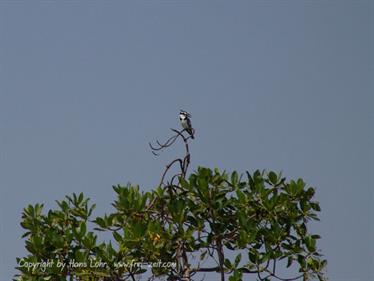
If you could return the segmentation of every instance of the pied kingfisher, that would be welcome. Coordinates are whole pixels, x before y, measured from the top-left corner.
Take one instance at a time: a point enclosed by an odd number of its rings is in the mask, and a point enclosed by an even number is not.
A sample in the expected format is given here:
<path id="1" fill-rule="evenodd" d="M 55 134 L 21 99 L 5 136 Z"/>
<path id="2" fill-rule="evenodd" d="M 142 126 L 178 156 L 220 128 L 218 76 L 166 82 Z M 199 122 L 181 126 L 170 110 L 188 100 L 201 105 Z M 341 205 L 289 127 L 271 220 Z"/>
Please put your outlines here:
<path id="1" fill-rule="evenodd" d="M 190 117 L 192 116 L 189 113 L 183 110 L 180 110 L 179 117 L 181 125 L 190 135 L 193 140 L 194 138 L 194 129 L 192 127 Z"/>

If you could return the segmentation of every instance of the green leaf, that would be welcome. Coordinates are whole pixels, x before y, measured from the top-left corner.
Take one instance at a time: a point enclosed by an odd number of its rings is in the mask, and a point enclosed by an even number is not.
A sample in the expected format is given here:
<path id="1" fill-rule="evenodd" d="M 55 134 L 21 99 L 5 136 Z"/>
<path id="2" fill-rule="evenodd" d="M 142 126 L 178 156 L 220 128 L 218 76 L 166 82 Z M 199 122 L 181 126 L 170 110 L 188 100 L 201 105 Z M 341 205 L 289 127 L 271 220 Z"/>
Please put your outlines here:
<path id="1" fill-rule="evenodd" d="M 113 234 L 113 236 L 118 243 L 121 243 L 123 240 L 121 235 L 116 231 L 114 231 Z"/>
<path id="2" fill-rule="evenodd" d="M 232 185 L 235 185 L 233 186 L 237 185 L 238 181 L 238 174 L 235 170 L 233 173 L 232 171 L 231 177 L 231 181 Z"/>
<path id="3" fill-rule="evenodd" d="M 309 200 L 314 196 L 315 192 L 314 188 L 310 187 L 305 193 L 307 201 L 308 200 Z"/>
<path id="4" fill-rule="evenodd" d="M 278 179 L 278 177 L 276 173 L 272 171 L 270 171 L 268 176 L 271 183 L 275 185 L 277 183 Z"/>
<path id="5" fill-rule="evenodd" d="M 316 249 L 316 240 L 311 236 L 307 236 L 306 238 L 305 236 L 304 243 L 306 244 L 307 248 L 310 252 L 314 252 Z"/>
<path id="6" fill-rule="evenodd" d="M 79 236 L 82 237 L 86 234 L 86 230 L 87 230 L 86 224 L 85 222 L 81 222 L 80 228 L 79 233 L 80 231 Z"/>
<path id="7" fill-rule="evenodd" d="M 245 200 L 246 198 L 244 194 L 241 190 L 237 189 L 236 192 L 236 194 L 240 203 L 245 203 Z"/>
<path id="8" fill-rule="evenodd" d="M 299 254 L 297 256 L 297 260 L 299 264 L 302 268 L 305 267 L 305 257 L 303 255 Z"/>
<path id="9" fill-rule="evenodd" d="M 248 253 L 248 257 L 251 262 L 255 264 L 256 264 L 258 259 L 258 255 L 257 252 L 251 251 L 251 249 Z"/>
<path id="10" fill-rule="evenodd" d="M 316 202 L 311 202 L 310 205 L 312 209 L 319 212 L 320 210 L 321 212 L 321 209 L 318 203 Z"/>
<path id="11" fill-rule="evenodd" d="M 96 204 L 93 204 L 90 208 L 88 212 L 88 217 L 91 216 L 91 215 L 93 211 L 96 207 Z"/>
<path id="12" fill-rule="evenodd" d="M 105 228 L 106 226 L 105 220 L 103 218 L 99 217 L 97 217 L 94 221 L 94 223 L 101 227 L 101 228 Z"/>
<path id="13" fill-rule="evenodd" d="M 239 264 L 241 260 L 242 256 L 242 254 L 240 253 L 236 256 L 235 261 L 235 266 L 236 268 Z"/>
<path id="14" fill-rule="evenodd" d="M 226 268 L 230 269 L 234 268 L 233 267 L 229 259 L 226 258 L 224 261 L 224 266 L 225 264 Z"/>
<path id="15" fill-rule="evenodd" d="M 190 189 L 190 185 L 189 185 L 188 181 L 186 181 L 182 176 L 180 177 L 179 178 L 179 182 L 182 188 L 188 190 Z"/>
<path id="16" fill-rule="evenodd" d="M 204 190 L 204 191 L 208 189 L 208 180 L 207 182 L 206 178 L 202 177 L 198 177 L 197 182 L 198 180 L 198 186 L 199 188 Z"/>
<path id="17" fill-rule="evenodd" d="M 77 202 L 78 201 L 77 203 L 79 204 L 82 203 L 83 199 L 83 195 L 82 191 L 79 195 Z"/>

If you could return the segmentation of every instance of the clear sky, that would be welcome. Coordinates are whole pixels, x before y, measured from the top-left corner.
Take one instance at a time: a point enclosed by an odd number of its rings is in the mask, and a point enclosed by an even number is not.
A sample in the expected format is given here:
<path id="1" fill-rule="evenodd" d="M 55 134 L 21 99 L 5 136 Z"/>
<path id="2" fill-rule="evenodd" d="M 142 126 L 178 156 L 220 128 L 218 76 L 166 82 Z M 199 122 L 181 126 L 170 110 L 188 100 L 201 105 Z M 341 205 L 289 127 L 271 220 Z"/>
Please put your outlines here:
<path id="1" fill-rule="evenodd" d="M 287 177 L 301 177 L 317 189 L 317 197 L 322 207 L 321 222 L 313 225 L 314 231 L 322 235 L 320 247 L 328 260 L 328 275 L 331 281 L 364 281 L 373 280 L 373 193 L 373 100 L 370 96 L 370 69 L 373 65 L 373 43 L 373 5 L 369 6 L 369 0 L 249 1 L 150 1 L 10 1 L 0 0 L 0 7 L 0 256 L 0 280 L 10 280 L 15 273 L 16 257 L 25 254 L 20 221 L 22 209 L 28 204 L 42 202 L 49 208 L 57 207 L 54 201 L 74 192 L 83 192 L 99 205 L 95 215 L 110 211 L 110 204 L 114 199 L 113 184 L 132 182 L 147 190 L 157 185 L 163 167 L 176 151 L 155 158 L 148 147 L 148 141 L 166 138 L 171 127 L 178 128 L 178 113 L 180 108 L 190 111 L 197 136 L 192 145 L 192 170 L 199 165 L 242 171 L 267 168 L 283 172 Z"/>

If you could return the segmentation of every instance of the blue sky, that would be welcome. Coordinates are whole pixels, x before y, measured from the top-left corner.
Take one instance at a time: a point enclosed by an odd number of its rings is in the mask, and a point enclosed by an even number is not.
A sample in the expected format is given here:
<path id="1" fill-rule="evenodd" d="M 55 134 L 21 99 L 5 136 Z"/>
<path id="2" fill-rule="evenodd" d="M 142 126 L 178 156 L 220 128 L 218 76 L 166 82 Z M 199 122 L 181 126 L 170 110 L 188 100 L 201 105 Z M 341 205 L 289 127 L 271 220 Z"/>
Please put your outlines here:
<path id="1" fill-rule="evenodd" d="M 328 260 L 328 275 L 331 281 L 366 281 L 374 278 L 373 268 L 373 100 L 369 82 L 372 78 L 373 6 L 364 0 L 320 1 L 170 1 L 4 1 L 0 2 L 0 188 L 0 280 L 9 280 L 15 274 L 16 258 L 25 254 L 22 230 L 19 224 L 22 210 L 27 204 L 42 202 L 49 208 L 56 207 L 53 201 L 73 192 L 83 192 L 98 205 L 95 216 L 109 211 L 114 195 L 111 186 L 118 183 L 139 183 L 146 191 L 156 186 L 164 166 L 178 151 L 166 152 L 156 159 L 147 147 L 150 140 L 167 138 L 171 127 L 178 128 L 178 112 L 181 107 L 191 112 L 196 138 L 192 145 L 192 170 L 199 165 L 242 171 L 266 168 L 281 171 L 288 177 L 303 177 L 308 184 L 317 187 L 317 197 L 322 206 L 321 222 L 312 226 L 322 237 L 320 247 Z"/>

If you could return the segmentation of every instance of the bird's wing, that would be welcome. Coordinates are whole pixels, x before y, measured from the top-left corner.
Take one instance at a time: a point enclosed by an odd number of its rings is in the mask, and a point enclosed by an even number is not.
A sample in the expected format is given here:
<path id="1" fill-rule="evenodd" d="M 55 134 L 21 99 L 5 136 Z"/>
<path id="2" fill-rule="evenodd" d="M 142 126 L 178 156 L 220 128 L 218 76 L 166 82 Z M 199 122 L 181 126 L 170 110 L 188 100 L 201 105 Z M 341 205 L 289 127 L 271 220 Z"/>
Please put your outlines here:
<path id="1" fill-rule="evenodd" d="M 189 119 L 187 119 L 187 122 L 188 128 L 192 128 L 191 120 Z"/>

